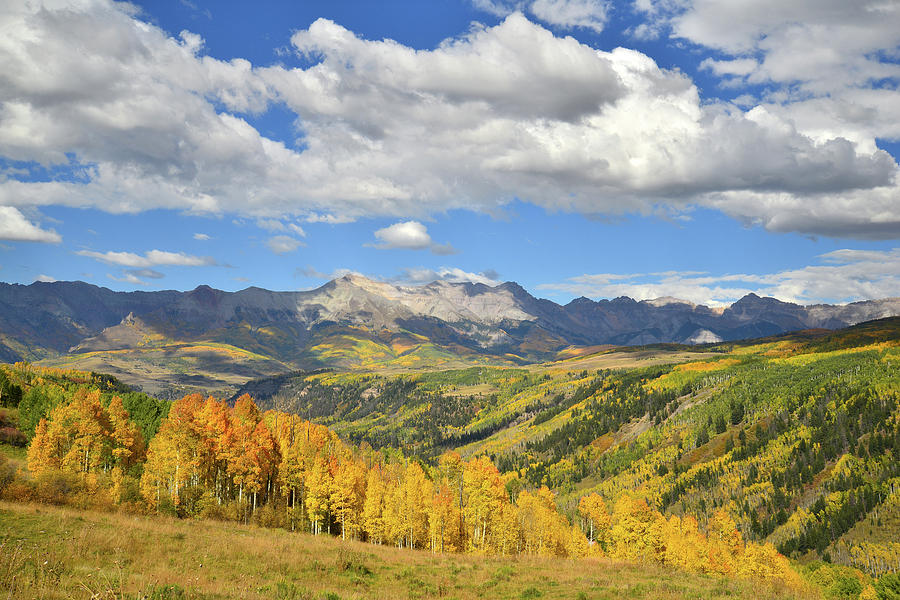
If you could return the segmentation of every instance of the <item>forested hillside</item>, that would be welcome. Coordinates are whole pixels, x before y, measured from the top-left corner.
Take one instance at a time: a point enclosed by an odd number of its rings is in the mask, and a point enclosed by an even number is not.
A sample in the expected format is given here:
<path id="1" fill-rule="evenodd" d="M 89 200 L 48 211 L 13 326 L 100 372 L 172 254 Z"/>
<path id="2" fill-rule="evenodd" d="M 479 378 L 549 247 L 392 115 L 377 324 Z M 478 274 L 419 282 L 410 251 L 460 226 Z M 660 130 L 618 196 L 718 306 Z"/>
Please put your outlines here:
<path id="1" fill-rule="evenodd" d="M 834 333 L 818 332 L 703 347 L 675 364 L 636 350 L 631 368 L 594 368 L 622 351 L 607 350 L 528 368 L 477 368 L 402 375 L 317 372 L 258 382 L 262 411 L 247 393 L 229 402 L 197 394 L 167 403 L 131 391 L 111 377 L 39 368 L 22 363 L 1 368 L 3 415 L 29 443 L 26 460 L 0 465 L 0 485 L 6 498 L 244 521 L 403 547 L 497 555 L 600 556 L 665 564 L 684 570 L 771 580 L 795 590 L 814 584 L 833 597 L 884 596 L 900 566 L 900 460 L 900 319 L 885 319 Z"/>

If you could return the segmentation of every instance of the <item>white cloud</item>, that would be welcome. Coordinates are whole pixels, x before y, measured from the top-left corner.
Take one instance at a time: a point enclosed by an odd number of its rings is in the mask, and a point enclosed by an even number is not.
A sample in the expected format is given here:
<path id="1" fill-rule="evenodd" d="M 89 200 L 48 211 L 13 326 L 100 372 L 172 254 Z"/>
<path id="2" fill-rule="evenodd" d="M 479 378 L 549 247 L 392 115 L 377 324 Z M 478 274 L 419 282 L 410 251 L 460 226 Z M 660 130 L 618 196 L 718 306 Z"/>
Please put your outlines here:
<path id="1" fill-rule="evenodd" d="M 860 152 L 875 152 L 876 138 L 900 140 L 900 63 L 896 60 L 900 52 L 900 3 L 895 1 L 865 0 L 846 2 L 839 0 L 799 0 L 790 2 L 727 0 L 643 0 L 635 6 L 646 14 L 652 27 L 668 27 L 672 35 L 713 51 L 725 60 L 707 58 L 700 65 L 725 79 L 723 83 L 731 86 L 741 84 L 766 85 L 762 101 L 769 112 L 795 124 L 798 131 L 819 143 L 839 136 L 852 141 Z"/>
<path id="2" fill-rule="evenodd" d="M 637 300 L 644 300 L 669 296 L 711 306 L 728 305 L 750 292 L 801 304 L 824 303 L 839 303 L 897 296 L 900 289 L 900 247 L 889 251 L 866 251 L 847 249 L 835 251 L 821 255 L 822 264 L 768 274 L 731 274 L 717 275 L 695 272 L 681 272 L 583 275 L 558 283 L 541 284 L 538 289 L 558 291 L 595 298 L 608 298 L 628 296 Z"/>
<path id="3" fill-rule="evenodd" d="M 450 255 L 458 252 L 450 243 L 438 244 L 433 242 L 424 225 L 416 221 L 401 222 L 378 230 L 373 233 L 379 242 L 370 245 L 379 249 L 402 249 L 415 250 L 430 249 L 433 254 L 440 255 Z"/>
<path id="4" fill-rule="evenodd" d="M 282 255 L 296 251 L 298 248 L 304 245 L 300 240 L 286 235 L 278 235 L 270 238 L 267 242 L 269 249 L 276 254 Z"/>
<path id="5" fill-rule="evenodd" d="M 882 51 L 895 51 L 900 42 L 900 6 L 897 2 L 880 0 L 859 0 L 852 2 L 837 0 L 797 0 L 790 2 L 767 0 L 748 2 L 741 0 L 694 0 L 681 4 L 670 16 L 674 35 L 734 56 L 760 55 L 762 59 L 756 67 L 747 73 L 755 82 L 770 81 L 784 83 L 800 82 L 804 89 L 812 92 L 833 91 L 836 87 L 864 85 L 883 79 L 900 77 L 900 64 L 884 59 Z"/>
<path id="6" fill-rule="evenodd" d="M 273 232 L 291 232 L 301 237 L 305 237 L 306 233 L 300 225 L 293 223 L 285 223 L 276 219 L 258 219 L 256 222 L 257 227 Z"/>
<path id="7" fill-rule="evenodd" d="M 60 243 L 62 238 L 53 230 L 45 230 L 30 221 L 15 207 L 5 206 L 0 206 L 0 240 L 54 243 Z"/>
<path id="8" fill-rule="evenodd" d="M 111 274 L 107 274 L 107 277 L 112 280 L 119 282 L 132 284 L 135 285 L 147 285 L 147 283 L 132 273 L 127 272 L 122 275 L 118 276 Z"/>
<path id="9" fill-rule="evenodd" d="M 41 282 L 52 283 L 57 281 L 57 279 L 53 277 L 44 274 L 40 274 L 35 280 L 37 282 Z"/>
<path id="10" fill-rule="evenodd" d="M 607 21 L 609 9 L 609 2 L 602 0 L 531 0 L 527 2 L 523 0 L 472 0 L 472 4 L 476 9 L 495 16 L 506 17 L 514 13 L 527 11 L 536 18 L 547 24 L 565 29 L 583 28 L 592 30 L 598 33 L 602 31 Z"/>
<path id="11" fill-rule="evenodd" d="M 416 221 L 408 221 L 399 223 L 377 230 L 374 235 L 380 241 L 374 246 L 381 249 L 406 249 L 417 250 L 430 248 L 432 240 L 426 228 L 423 224 Z"/>
<path id="12" fill-rule="evenodd" d="M 745 76 L 751 74 L 758 68 L 759 64 L 755 59 L 747 58 L 743 59 L 721 60 L 717 60 L 706 58 L 700 64 L 700 68 L 710 70 L 718 76 L 725 76 L 729 75 L 740 76 Z"/>
<path id="13" fill-rule="evenodd" d="M 589 29 L 598 33 L 602 31 L 607 21 L 609 8 L 607 2 L 598 0 L 536 0 L 529 5 L 529 10 L 535 17 L 548 24 L 570 29 L 575 28 Z"/>
<path id="14" fill-rule="evenodd" d="M 420 285 L 438 281 L 443 281 L 457 283 L 467 282 L 480 283 L 491 286 L 499 284 L 497 271 L 489 270 L 477 273 L 468 272 L 456 267 L 441 267 L 437 270 L 428 268 L 408 268 L 403 270 L 403 274 L 397 281 L 414 285 Z"/>
<path id="15" fill-rule="evenodd" d="M 158 266 L 210 266 L 218 264 L 213 258 L 190 255 L 180 252 L 173 252 L 154 250 L 146 252 L 144 256 L 129 252 L 121 252 L 109 251 L 104 253 L 86 250 L 75 252 L 79 255 L 89 257 L 104 263 L 128 267 L 143 268 Z"/>
<path id="16" fill-rule="evenodd" d="M 196 240 L 203 241 L 207 241 L 211 239 L 211 238 L 208 234 L 200 233 L 195 233 L 192 237 Z"/>
<path id="17" fill-rule="evenodd" d="M 202 55 L 202 40 L 188 31 L 175 38 L 133 16 L 124 5 L 100 0 L 73 0 L 63 10 L 14 0 L 0 11 L 0 61 L 0 156 L 50 165 L 70 163 L 67 153 L 75 153 L 89 182 L 24 182 L 9 176 L 0 182 L 0 206 L 48 205 L 93 206 L 114 212 L 167 208 L 200 213 L 234 213 L 253 218 L 344 222 L 367 215 L 415 219 L 456 208 L 491 212 L 515 198 L 552 209 L 597 214 L 652 211 L 661 206 L 676 212 L 692 205 L 711 206 L 750 221 L 776 226 L 789 220 L 792 230 L 827 235 L 884 236 L 883 189 L 895 190 L 896 162 L 876 148 L 872 131 L 849 127 L 806 132 L 789 113 L 774 105 L 745 111 L 732 104 L 703 102 L 691 80 L 681 72 L 662 69 L 646 55 L 620 47 L 607 53 L 553 33 L 515 12 L 495 27 L 479 27 L 432 50 L 417 50 L 390 40 L 366 40 L 323 18 L 291 37 L 296 52 L 319 59 L 309 68 L 255 67 L 245 60 L 221 61 Z M 277 102 L 296 113 L 303 149 L 265 138 L 241 116 L 262 110 Z M 851 198 L 832 207 L 827 230 L 819 229 L 819 197 Z M 849 230 L 835 226 L 843 217 L 854 224 Z M 493 1 L 494 8 L 518 5 Z"/>
<path id="18" fill-rule="evenodd" d="M 152 269 L 145 268 L 143 269 L 137 269 L 125 271 L 130 275 L 141 278 L 156 279 L 160 279 L 166 276 L 162 273 Z"/>

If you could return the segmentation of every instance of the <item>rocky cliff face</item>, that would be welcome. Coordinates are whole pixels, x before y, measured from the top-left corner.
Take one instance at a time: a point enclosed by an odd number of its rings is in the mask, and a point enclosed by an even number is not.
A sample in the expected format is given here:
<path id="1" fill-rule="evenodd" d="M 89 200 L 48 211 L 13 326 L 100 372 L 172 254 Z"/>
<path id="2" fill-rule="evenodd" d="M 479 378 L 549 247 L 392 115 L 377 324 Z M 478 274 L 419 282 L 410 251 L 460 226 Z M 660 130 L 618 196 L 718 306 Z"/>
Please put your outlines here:
<path id="1" fill-rule="evenodd" d="M 290 364 L 305 351 L 307 345 L 323 328 L 350 327 L 380 335 L 392 332 L 421 336 L 439 345 L 463 346 L 477 352 L 497 354 L 509 352 L 528 358 L 542 358 L 567 345 L 619 344 L 628 345 L 664 342 L 703 343 L 763 336 L 807 328 L 839 328 L 867 320 L 900 314 L 900 297 L 835 306 L 826 305 L 802 306 L 750 294 L 722 311 L 670 298 L 637 302 L 627 297 L 597 301 L 581 297 L 563 306 L 547 300 L 535 298 L 517 284 L 509 282 L 493 287 L 481 284 L 437 282 L 417 287 L 398 286 L 349 275 L 308 292 L 275 292 L 253 287 L 232 293 L 201 286 L 191 291 L 117 292 L 80 282 L 35 283 L 29 286 L 0 284 L 0 361 L 30 360 L 67 353 L 134 347 L 156 337 L 181 341 L 220 341 L 261 352 Z"/>

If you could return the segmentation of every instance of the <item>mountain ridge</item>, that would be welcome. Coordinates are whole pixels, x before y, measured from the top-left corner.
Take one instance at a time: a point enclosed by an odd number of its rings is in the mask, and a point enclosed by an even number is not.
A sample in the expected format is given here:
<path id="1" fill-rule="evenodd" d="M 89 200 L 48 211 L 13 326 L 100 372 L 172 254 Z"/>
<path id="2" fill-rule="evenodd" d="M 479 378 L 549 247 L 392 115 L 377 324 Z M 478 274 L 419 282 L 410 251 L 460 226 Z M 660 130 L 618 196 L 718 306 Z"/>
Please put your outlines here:
<path id="1" fill-rule="evenodd" d="M 216 367 L 234 370 L 223 357 L 242 356 L 240 360 L 261 362 L 240 367 L 251 374 L 262 375 L 290 368 L 385 366 L 405 356 L 403 367 L 427 367 L 437 356 L 443 361 L 520 363 L 548 360 L 565 347 L 603 345 L 642 345 L 667 342 L 697 344 L 736 340 L 812 328 L 835 329 L 882 317 L 900 315 L 900 298 L 870 300 L 842 305 L 799 305 L 751 294 L 720 310 L 671 298 L 637 301 L 627 297 L 596 301 L 580 297 L 564 305 L 534 296 L 514 281 L 498 284 L 435 282 L 420 286 L 401 286 L 349 274 L 306 291 L 273 291 L 253 286 L 232 293 L 201 285 L 189 291 L 118 292 L 83 282 L 38 282 L 28 285 L 0 283 L 0 360 L 10 362 L 21 360 L 51 360 L 62 366 L 87 355 L 97 360 L 98 353 L 131 352 L 139 363 L 150 350 L 203 347 L 203 357 L 193 350 L 178 368 L 179 372 L 202 371 L 204 361 L 215 353 Z"/>

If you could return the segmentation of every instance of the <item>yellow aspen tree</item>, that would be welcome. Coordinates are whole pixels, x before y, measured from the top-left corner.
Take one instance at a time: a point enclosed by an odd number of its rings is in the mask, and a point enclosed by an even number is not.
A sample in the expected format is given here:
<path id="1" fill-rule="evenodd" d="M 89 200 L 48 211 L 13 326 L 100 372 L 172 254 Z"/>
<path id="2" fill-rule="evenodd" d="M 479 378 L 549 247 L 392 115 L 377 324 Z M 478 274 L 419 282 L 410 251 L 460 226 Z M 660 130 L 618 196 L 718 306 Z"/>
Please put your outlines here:
<path id="1" fill-rule="evenodd" d="M 348 534 L 354 539 L 362 515 L 365 485 L 364 472 L 351 455 L 346 455 L 339 463 L 335 475 L 330 498 L 333 513 L 341 525 L 341 539 L 346 539 Z"/>
<path id="2" fill-rule="evenodd" d="M 410 461 L 406 469 L 403 484 L 403 510 L 406 518 L 407 534 L 407 546 L 411 548 L 426 546 L 428 538 L 428 518 L 432 496 L 432 486 L 418 462 Z"/>
<path id="3" fill-rule="evenodd" d="M 662 515 L 648 506 L 644 499 L 634 500 L 623 493 L 616 502 L 614 507 L 610 532 L 610 555 L 616 558 L 629 560 L 662 561 L 664 557 L 664 538 L 665 520 Z"/>
<path id="4" fill-rule="evenodd" d="M 505 487 L 498 470 L 487 457 L 482 456 L 471 460 L 464 464 L 463 477 L 465 500 L 464 514 L 467 525 L 467 533 L 469 548 L 474 551 L 485 552 L 489 549 L 489 536 L 492 532 L 494 516 L 498 514 L 507 499 Z"/>
<path id="5" fill-rule="evenodd" d="M 27 454 L 27 465 L 30 472 L 34 475 L 39 475 L 47 471 L 58 469 L 61 467 L 60 457 L 57 452 L 54 452 L 54 445 L 50 437 L 48 423 L 46 418 L 41 418 L 38 424 L 33 438 Z"/>
<path id="6" fill-rule="evenodd" d="M 404 510 L 404 495 L 403 472 L 398 465 L 389 465 L 386 478 L 387 484 L 385 492 L 383 513 L 385 533 L 385 539 L 401 548 L 406 538 L 408 530 L 408 520 Z"/>
<path id="7" fill-rule="evenodd" d="M 168 417 L 161 425 L 159 431 L 150 444 L 140 486 L 143 497 L 152 507 L 157 508 L 164 495 L 170 498 L 177 508 L 181 503 L 180 493 L 185 486 L 199 484 L 199 466 L 202 461 L 203 443 L 197 432 L 195 417 L 202 405 L 203 397 L 198 394 L 186 396 L 172 404 Z"/>
<path id="8" fill-rule="evenodd" d="M 593 493 L 580 499 L 578 508 L 579 512 L 584 518 L 588 520 L 588 527 L 589 531 L 588 538 L 591 545 L 598 543 L 602 548 L 606 543 L 611 521 L 605 501 L 598 493 Z"/>
<path id="9" fill-rule="evenodd" d="M 365 497 L 363 509 L 363 525 L 368 541 L 379 545 L 384 542 L 386 535 L 384 514 L 385 498 L 385 485 L 381 465 L 376 464 L 368 471 Z"/>
<path id="10" fill-rule="evenodd" d="M 572 525 L 569 534 L 569 538 L 567 546 L 567 556 L 574 558 L 582 558 L 593 554 L 602 556 L 602 550 L 592 550 L 592 547 L 584 533 L 577 525 Z"/>
<path id="11" fill-rule="evenodd" d="M 107 409 L 111 423 L 113 444 L 112 455 L 114 464 L 124 471 L 145 459 L 146 447 L 140 429 L 132 422 L 119 396 L 114 396 Z"/>
<path id="12" fill-rule="evenodd" d="M 57 424 L 65 429 L 63 435 L 68 435 L 71 441 L 69 449 L 62 458 L 62 465 L 64 469 L 85 474 L 96 471 L 109 465 L 112 445 L 111 426 L 108 416 L 100 403 L 100 392 L 97 390 L 86 392 L 82 389 L 77 392 L 70 403 L 53 411 L 54 415 L 51 419 L 51 427 Z"/>
<path id="13" fill-rule="evenodd" d="M 329 504 L 333 482 L 327 461 L 321 457 L 317 457 L 313 463 L 307 475 L 306 485 L 307 491 L 306 506 L 313 533 L 317 535 L 321 532 L 323 523 L 327 523 L 330 515 L 330 508 Z"/>
<path id="14" fill-rule="evenodd" d="M 460 550 L 464 549 L 466 536 L 465 518 L 464 511 L 465 504 L 463 472 L 464 468 L 463 462 L 461 457 L 457 452 L 450 451 L 445 453 L 439 458 L 438 469 L 442 476 L 447 482 L 454 494 L 456 501 L 459 520 L 456 526 L 456 536 L 460 543 Z"/>
<path id="15" fill-rule="evenodd" d="M 673 514 L 666 523 L 664 537 L 665 547 L 664 562 L 682 570 L 697 572 L 704 572 L 709 570 L 709 566 L 707 552 L 708 546 L 706 538 L 699 529 L 696 519 L 690 515 L 680 518 Z"/>

